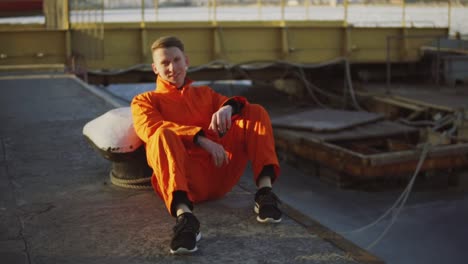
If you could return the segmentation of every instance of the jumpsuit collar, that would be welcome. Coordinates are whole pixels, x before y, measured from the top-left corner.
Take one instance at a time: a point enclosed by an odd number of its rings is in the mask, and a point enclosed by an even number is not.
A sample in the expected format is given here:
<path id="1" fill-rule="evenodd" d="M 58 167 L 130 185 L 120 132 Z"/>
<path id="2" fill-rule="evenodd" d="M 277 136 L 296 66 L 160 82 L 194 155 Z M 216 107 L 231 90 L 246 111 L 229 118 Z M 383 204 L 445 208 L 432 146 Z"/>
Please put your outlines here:
<path id="1" fill-rule="evenodd" d="M 182 92 L 192 84 L 193 80 L 189 79 L 187 76 L 185 79 L 185 82 L 181 89 L 179 89 L 173 84 L 161 78 L 157 78 L 156 85 L 156 92 L 161 93 L 166 93 L 178 91 Z"/>

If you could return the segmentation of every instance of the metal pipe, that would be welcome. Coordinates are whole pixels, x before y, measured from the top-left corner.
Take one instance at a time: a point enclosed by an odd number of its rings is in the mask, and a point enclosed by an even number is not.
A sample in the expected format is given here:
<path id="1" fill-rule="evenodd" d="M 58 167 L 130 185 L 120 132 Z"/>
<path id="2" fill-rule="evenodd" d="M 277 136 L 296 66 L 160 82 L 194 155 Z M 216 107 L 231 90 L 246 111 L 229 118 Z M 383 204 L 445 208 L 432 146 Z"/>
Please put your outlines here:
<path id="1" fill-rule="evenodd" d="M 68 0 L 63 3 L 63 12 L 62 10 L 63 19 L 62 23 L 63 29 L 69 30 L 70 28 L 70 8 Z"/>
<path id="2" fill-rule="evenodd" d="M 213 22 L 216 22 L 217 20 L 217 0 L 213 0 Z"/>
<path id="3" fill-rule="evenodd" d="M 144 14 L 145 4 L 145 0 L 141 0 L 141 24 L 140 22 L 141 27 L 144 27 L 145 25 L 145 18 Z"/>
<path id="4" fill-rule="evenodd" d="M 386 93 L 388 94 L 390 93 L 391 75 L 391 70 L 390 53 L 391 50 L 390 47 L 391 36 L 387 36 L 386 40 L 386 46 L 387 50 L 386 57 Z"/>
<path id="5" fill-rule="evenodd" d="M 101 54 L 100 58 L 101 60 L 104 59 L 104 52 L 105 54 L 104 47 L 104 17 L 105 1 L 103 0 L 101 0 L 101 17 L 100 34 L 100 52 Z"/>
<path id="6" fill-rule="evenodd" d="M 344 0 L 343 2 L 344 8 L 344 26 L 347 26 L 348 24 L 347 19 L 348 21 L 348 0 Z"/>
<path id="7" fill-rule="evenodd" d="M 104 14 L 105 4 L 105 0 L 101 0 L 101 17 L 100 34 L 100 38 L 102 42 L 104 39 Z"/>
<path id="8" fill-rule="evenodd" d="M 451 0 L 448 0 L 448 26 L 447 26 L 450 34 L 451 22 L 451 14 L 452 10 L 451 6 L 452 4 L 451 5 Z"/>
<path id="9" fill-rule="evenodd" d="M 281 0 L 281 21 L 284 22 L 285 18 L 285 0 Z"/>
<path id="10" fill-rule="evenodd" d="M 159 0 L 154 0 L 155 16 L 155 21 L 158 21 L 159 9 Z"/>
<path id="11" fill-rule="evenodd" d="M 78 4 L 78 0 L 74 0 L 75 6 L 75 22 L 77 26 L 76 28 L 79 29 L 81 29 L 82 16 L 81 7 L 79 3 Z"/>
<path id="12" fill-rule="evenodd" d="M 262 20 L 262 2 L 261 0 L 257 0 L 258 14 L 258 19 L 261 20 Z"/>
<path id="13" fill-rule="evenodd" d="M 146 49 L 146 45 L 147 39 L 145 25 L 145 15 L 144 17 L 145 9 L 145 0 L 141 0 L 141 17 L 142 19 L 140 24 L 141 32 L 141 60 L 144 61 L 147 53 Z"/>
<path id="14" fill-rule="evenodd" d="M 402 27 L 405 28 L 406 26 L 406 0 L 402 0 Z"/>
<path id="15" fill-rule="evenodd" d="M 91 12 L 92 12 L 91 8 L 88 3 L 88 5 L 86 7 L 86 24 L 85 28 L 86 38 L 88 38 L 89 39 L 92 33 L 91 30 L 92 30 L 91 27 L 92 20 L 91 19 Z M 86 45 L 86 50 L 85 54 L 89 57 L 91 53 L 92 55 L 92 47 L 94 45 Z"/>
<path id="16" fill-rule="evenodd" d="M 437 87 L 439 85 L 439 81 L 440 61 L 440 51 L 441 47 L 440 40 L 442 38 L 438 37 L 437 40 L 437 45 L 436 62 L 436 83 Z"/>
<path id="17" fill-rule="evenodd" d="M 306 14 L 306 20 L 309 20 L 310 18 L 310 0 L 305 0 Z"/>
<path id="18" fill-rule="evenodd" d="M 211 0 L 208 0 L 207 3 L 208 18 L 208 21 L 210 21 L 211 17 Z"/>
<path id="19" fill-rule="evenodd" d="M 92 34 L 92 38 L 94 43 L 92 51 L 92 57 L 97 60 L 100 54 L 99 53 L 98 47 L 100 40 L 99 41 L 98 17 L 99 15 L 98 10 L 98 6 L 94 6 L 96 7 L 93 7 L 93 16 Z"/>

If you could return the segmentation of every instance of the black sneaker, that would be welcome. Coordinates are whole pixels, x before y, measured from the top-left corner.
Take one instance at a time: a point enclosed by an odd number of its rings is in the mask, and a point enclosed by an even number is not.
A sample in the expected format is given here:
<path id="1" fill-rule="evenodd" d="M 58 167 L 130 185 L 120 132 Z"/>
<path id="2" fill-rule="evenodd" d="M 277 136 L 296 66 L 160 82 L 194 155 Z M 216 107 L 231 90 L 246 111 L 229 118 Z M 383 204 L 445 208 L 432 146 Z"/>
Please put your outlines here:
<path id="1" fill-rule="evenodd" d="M 265 187 L 258 190 L 255 196 L 255 204 L 254 211 L 258 214 L 257 221 L 261 223 L 277 223 L 281 222 L 282 218 L 282 213 L 278 207 L 278 203 L 281 203 L 280 199 L 275 195 L 269 187 Z"/>
<path id="2" fill-rule="evenodd" d="M 198 250 L 197 243 L 201 238 L 200 228 L 200 224 L 196 217 L 191 213 L 183 213 L 177 217 L 176 224 L 173 229 L 174 234 L 173 235 L 170 247 L 170 254 L 185 254 L 192 253 Z"/>

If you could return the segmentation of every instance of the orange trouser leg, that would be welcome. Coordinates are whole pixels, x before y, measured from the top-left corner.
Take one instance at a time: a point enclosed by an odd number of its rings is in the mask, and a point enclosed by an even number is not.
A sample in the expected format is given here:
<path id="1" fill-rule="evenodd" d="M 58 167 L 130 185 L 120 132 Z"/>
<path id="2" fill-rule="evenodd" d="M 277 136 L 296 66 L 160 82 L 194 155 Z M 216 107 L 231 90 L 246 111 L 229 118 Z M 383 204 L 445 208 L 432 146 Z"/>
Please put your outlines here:
<path id="1" fill-rule="evenodd" d="M 246 104 L 241 113 L 241 117 L 234 122 L 227 134 L 223 137 L 221 142 L 230 156 L 230 164 L 219 169 L 223 174 L 228 176 L 229 182 L 231 188 L 238 182 L 244 171 L 246 165 L 249 159 L 252 163 L 255 183 L 257 182 L 259 174 L 265 165 L 273 165 L 275 173 L 275 175 L 271 175 L 274 181 L 279 174 L 280 169 L 275 147 L 273 132 L 270 119 L 266 110 L 261 106 L 257 104 Z"/>
<path id="2" fill-rule="evenodd" d="M 273 133 L 270 120 L 268 114 L 262 106 L 253 104 L 247 104 L 242 111 L 241 117 L 234 122 L 226 135 L 220 140 L 214 139 L 223 145 L 229 157 L 229 163 L 217 168 L 208 152 L 200 148 L 187 150 L 176 134 L 168 129 L 160 129 L 152 136 L 147 144 L 147 159 L 154 172 L 152 179 L 153 188 L 163 199 L 170 214 L 173 198 L 173 192 L 179 190 L 186 191 L 189 199 L 195 203 L 222 197 L 236 185 L 242 175 L 249 159 L 252 163 L 256 183 L 258 176 L 265 165 L 273 164 L 275 172 L 274 179 L 279 175 L 279 165 L 275 149 Z"/>
<path id="3" fill-rule="evenodd" d="M 273 182 L 279 176 L 280 170 L 278 159 L 275 148 L 275 144 L 273 132 L 269 115 L 263 107 L 257 104 L 247 104 L 243 112 L 244 118 L 237 123 L 237 127 L 245 129 L 245 142 L 248 158 L 252 163 L 255 183 L 257 181 L 260 173 L 264 166 L 270 164 L 274 166 L 275 175 L 271 175 Z"/>
<path id="4" fill-rule="evenodd" d="M 161 197 L 164 201 L 169 212 L 171 215 L 171 206 L 173 198 L 173 192 L 177 190 L 187 190 L 187 183 L 185 171 L 185 165 L 187 154 L 184 146 L 180 138 L 172 131 L 166 128 L 159 128 L 156 132 L 149 140 L 146 146 L 147 160 L 150 167 L 153 168 L 152 184 L 154 189 Z"/>
<path id="5" fill-rule="evenodd" d="M 273 180 L 279 175 L 279 165 L 275 149 L 273 133 L 270 120 L 267 112 L 262 106 L 254 104 L 247 104 L 242 111 L 241 116 L 232 124 L 231 128 L 223 138 L 219 142 L 225 149 L 228 154 L 229 163 L 219 167 L 215 167 L 212 158 L 207 152 L 203 150 L 195 155 L 192 152 L 187 159 L 187 172 L 189 180 L 189 196 L 193 202 L 197 202 L 212 199 L 220 198 L 230 191 L 238 182 L 242 175 L 249 160 L 252 162 L 254 173 L 256 183 L 258 176 L 265 165 L 273 165 L 275 173 Z"/>

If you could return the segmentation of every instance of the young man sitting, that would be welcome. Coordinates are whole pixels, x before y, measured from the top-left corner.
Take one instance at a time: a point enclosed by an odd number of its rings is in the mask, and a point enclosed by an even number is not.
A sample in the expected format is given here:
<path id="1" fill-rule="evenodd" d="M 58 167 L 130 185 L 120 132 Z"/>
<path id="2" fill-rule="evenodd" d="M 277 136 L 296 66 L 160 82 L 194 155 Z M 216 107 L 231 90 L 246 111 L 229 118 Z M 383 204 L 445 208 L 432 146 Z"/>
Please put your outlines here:
<path id="1" fill-rule="evenodd" d="M 243 97 L 237 96 L 229 98 L 214 91 L 208 86 L 193 87 L 190 79 L 186 77 L 189 61 L 184 51 L 184 45 L 178 38 L 169 36 L 160 38 L 154 42 L 151 48 L 153 60 L 152 68 L 157 77 L 157 90 L 137 95 L 131 102 L 131 108 L 135 131 L 145 144 L 148 165 L 153 169 L 152 185 L 156 193 L 163 199 L 169 213 L 177 219 L 169 252 L 176 254 L 196 252 L 197 248 L 197 241 L 201 238 L 200 223 L 192 212 L 194 203 L 221 198 L 236 185 L 243 173 L 248 162 L 251 161 L 258 189 L 255 195 L 255 210 L 259 223 L 279 223 L 283 216 L 276 203 L 280 202 L 272 190 L 272 184 L 278 177 L 280 168 L 275 150 L 273 133 L 268 113 L 262 106 L 250 103 Z"/>

